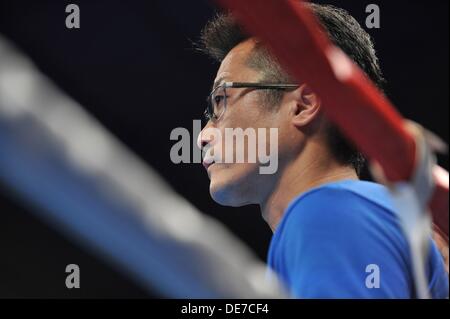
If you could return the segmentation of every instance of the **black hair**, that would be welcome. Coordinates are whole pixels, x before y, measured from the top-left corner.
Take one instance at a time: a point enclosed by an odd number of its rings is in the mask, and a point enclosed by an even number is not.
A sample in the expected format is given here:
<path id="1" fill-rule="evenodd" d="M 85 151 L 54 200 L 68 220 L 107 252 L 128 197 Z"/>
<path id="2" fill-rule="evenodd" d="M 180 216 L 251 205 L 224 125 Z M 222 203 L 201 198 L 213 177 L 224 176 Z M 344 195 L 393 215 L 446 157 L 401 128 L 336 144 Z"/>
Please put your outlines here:
<path id="1" fill-rule="evenodd" d="M 385 82 L 379 64 L 371 37 L 347 11 L 330 5 L 323 5 L 308 3 L 306 4 L 316 16 L 332 42 L 346 53 L 368 76 L 382 91 Z M 242 42 L 250 38 L 230 14 L 219 13 L 205 26 L 201 34 L 199 48 L 220 63 L 232 49 Z M 326 129 L 327 142 L 332 154 L 340 163 L 354 167 L 359 176 L 365 164 L 365 158 L 350 141 L 345 138 L 337 126 L 330 123 Z M 280 66 L 275 57 L 271 55 L 265 47 L 258 42 L 247 62 L 249 66 L 261 71 L 264 81 L 279 83 L 291 83 L 291 78 Z M 277 105 L 281 100 L 282 94 L 278 91 L 267 91 L 266 95 L 270 105 Z"/>

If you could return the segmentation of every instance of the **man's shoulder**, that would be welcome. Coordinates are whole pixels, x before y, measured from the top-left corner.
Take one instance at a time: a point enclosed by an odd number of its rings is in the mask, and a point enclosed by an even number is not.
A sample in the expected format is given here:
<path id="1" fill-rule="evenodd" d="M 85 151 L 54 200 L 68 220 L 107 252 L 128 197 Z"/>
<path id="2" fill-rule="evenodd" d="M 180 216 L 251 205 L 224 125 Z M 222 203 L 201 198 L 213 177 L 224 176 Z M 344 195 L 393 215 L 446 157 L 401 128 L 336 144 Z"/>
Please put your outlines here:
<path id="1" fill-rule="evenodd" d="M 303 224 L 305 222 L 348 223 L 362 221 L 367 218 L 373 221 L 377 219 L 393 221 L 395 218 L 394 210 L 391 198 L 387 189 L 382 185 L 370 182 L 355 180 L 347 180 L 338 182 L 329 183 L 313 189 L 301 195 L 292 201 L 285 213 L 285 218 L 290 220 L 301 219 Z"/>
<path id="2" fill-rule="evenodd" d="M 321 241 L 327 241 L 334 246 L 341 247 L 352 246 L 356 241 L 367 247 L 387 243 L 395 251 L 404 253 L 407 244 L 402 232 L 400 224 L 391 203 L 391 199 L 388 190 L 379 184 L 360 181 L 342 181 L 342 182 L 326 184 L 303 194 L 293 201 L 286 211 L 273 238 L 273 242 L 294 242 L 298 243 L 310 242 L 315 238 Z"/>

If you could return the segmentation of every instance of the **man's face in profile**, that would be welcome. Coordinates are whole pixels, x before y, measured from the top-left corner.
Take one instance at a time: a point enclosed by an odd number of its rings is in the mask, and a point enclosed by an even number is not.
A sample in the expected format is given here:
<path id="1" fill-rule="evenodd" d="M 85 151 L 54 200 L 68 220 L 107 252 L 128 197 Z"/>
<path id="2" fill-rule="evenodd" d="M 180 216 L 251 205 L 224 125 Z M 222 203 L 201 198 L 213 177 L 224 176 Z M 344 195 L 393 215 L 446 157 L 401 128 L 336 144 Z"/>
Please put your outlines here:
<path id="1" fill-rule="evenodd" d="M 244 163 L 225 163 L 224 158 L 226 152 L 230 150 L 236 155 L 236 140 L 225 140 L 225 129 L 254 129 L 257 135 L 259 128 L 265 128 L 267 133 L 272 128 L 281 128 L 282 116 L 278 113 L 262 105 L 262 92 L 249 88 L 230 88 L 226 90 L 227 100 L 227 106 L 225 112 L 218 121 L 210 121 L 204 128 L 199 137 L 199 144 L 212 148 L 210 153 L 214 163 L 205 165 L 210 179 L 210 192 L 213 199 L 220 204 L 230 206 L 240 206 L 248 204 L 259 203 L 261 198 L 268 189 L 271 182 L 277 173 L 270 175 L 260 174 L 258 158 L 255 163 L 248 160 L 248 148 L 255 145 L 248 145 L 249 139 L 244 139 Z M 254 40 L 247 40 L 238 45 L 230 51 L 221 64 L 215 80 L 216 85 L 220 85 L 226 82 L 260 82 L 261 72 L 248 66 L 247 62 L 255 45 Z M 209 127 L 221 131 L 221 141 L 219 141 L 208 132 Z M 270 139 L 267 135 L 266 144 L 270 144 Z M 256 149 L 260 146 L 257 138 Z M 270 150 L 270 146 L 266 145 L 266 151 Z"/>

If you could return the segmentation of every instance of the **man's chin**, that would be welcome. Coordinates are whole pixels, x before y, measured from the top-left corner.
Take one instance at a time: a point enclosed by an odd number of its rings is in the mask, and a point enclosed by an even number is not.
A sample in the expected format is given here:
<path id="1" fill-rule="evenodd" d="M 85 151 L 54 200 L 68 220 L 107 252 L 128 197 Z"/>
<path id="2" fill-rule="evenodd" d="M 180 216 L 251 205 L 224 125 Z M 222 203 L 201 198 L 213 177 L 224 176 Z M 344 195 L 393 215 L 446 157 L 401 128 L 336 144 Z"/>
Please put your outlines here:
<path id="1" fill-rule="evenodd" d="M 229 189 L 233 187 L 227 187 L 224 185 L 221 186 L 215 185 L 211 182 L 210 189 L 210 194 L 213 200 L 220 205 L 224 206 L 235 207 L 239 207 L 247 204 L 242 200 L 240 195 L 243 195 L 241 194 L 236 194 L 236 191 L 232 191 Z"/>
<path id="2" fill-rule="evenodd" d="M 212 169 L 210 173 L 210 194 L 214 201 L 219 204 L 225 206 L 238 207 L 250 204 L 249 199 L 249 195 L 256 190 L 249 186 L 249 182 L 254 179 L 254 175 L 258 168 L 257 166 L 251 166 L 248 164 L 238 164 L 231 166 L 225 166 L 226 169 L 222 169 L 223 166 L 217 166 Z"/>

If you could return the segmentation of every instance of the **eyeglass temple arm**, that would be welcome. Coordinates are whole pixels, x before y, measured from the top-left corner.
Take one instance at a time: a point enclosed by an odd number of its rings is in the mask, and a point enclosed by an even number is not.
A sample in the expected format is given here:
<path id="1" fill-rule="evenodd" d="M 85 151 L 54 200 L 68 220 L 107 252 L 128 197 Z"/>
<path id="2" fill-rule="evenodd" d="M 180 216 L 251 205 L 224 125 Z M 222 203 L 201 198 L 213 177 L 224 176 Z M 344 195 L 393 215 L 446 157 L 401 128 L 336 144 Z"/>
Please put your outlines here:
<path id="1" fill-rule="evenodd" d="M 290 84 L 270 83 L 258 83 L 238 82 L 225 82 L 223 86 L 226 88 L 251 88 L 272 89 L 284 89 L 293 88 L 297 88 L 300 86 L 297 84 Z"/>

